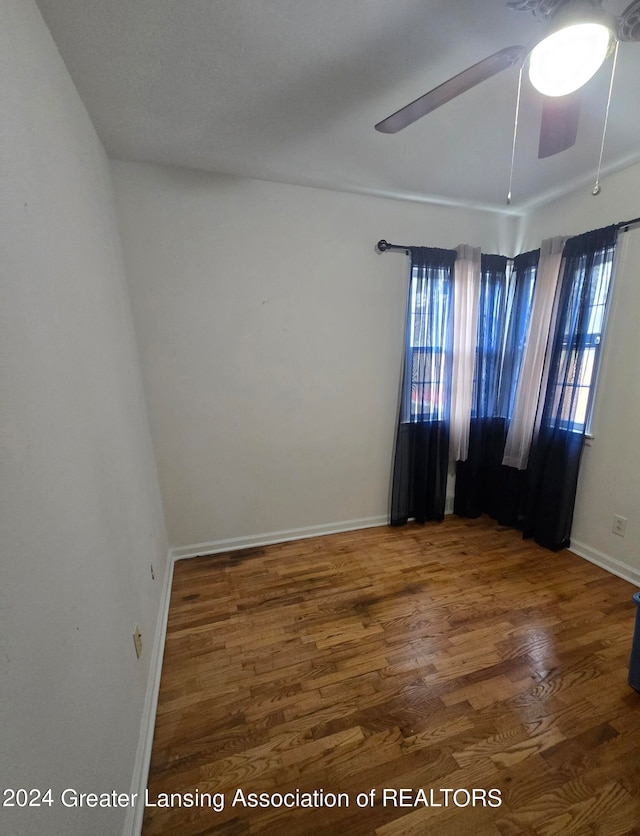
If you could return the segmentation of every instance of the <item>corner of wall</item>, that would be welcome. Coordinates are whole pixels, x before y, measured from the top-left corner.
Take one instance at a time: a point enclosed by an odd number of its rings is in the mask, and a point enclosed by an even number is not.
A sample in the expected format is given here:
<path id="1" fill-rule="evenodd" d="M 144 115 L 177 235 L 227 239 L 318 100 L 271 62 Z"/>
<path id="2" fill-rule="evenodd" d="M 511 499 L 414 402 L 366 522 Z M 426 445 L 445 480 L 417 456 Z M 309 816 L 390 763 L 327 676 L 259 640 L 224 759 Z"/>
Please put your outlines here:
<path id="1" fill-rule="evenodd" d="M 167 626 L 172 584 L 174 562 L 170 552 L 167 559 L 164 577 L 148 674 L 146 692 L 134 765 L 130 793 L 136 797 L 136 804 L 127 808 L 127 814 L 121 836 L 137 836 L 141 833 L 144 814 L 144 806 L 152 749 Z"/>
<path id="2" fill-rule="evenodd" d="M 640 587 L 640 570 L 628 564 L 602 552 L 582 542 L 572 539 L 569 549 L 571 552 L 585 559 L 612 574 L 635 585 Z"/>

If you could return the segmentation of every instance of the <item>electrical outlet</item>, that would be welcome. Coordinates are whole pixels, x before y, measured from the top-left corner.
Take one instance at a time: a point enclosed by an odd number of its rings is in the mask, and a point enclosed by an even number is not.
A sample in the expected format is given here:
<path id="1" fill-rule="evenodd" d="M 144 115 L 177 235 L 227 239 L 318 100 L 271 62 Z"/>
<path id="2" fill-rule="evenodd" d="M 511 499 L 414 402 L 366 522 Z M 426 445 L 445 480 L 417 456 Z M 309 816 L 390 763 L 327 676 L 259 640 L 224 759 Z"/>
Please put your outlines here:
<path id="1" fill-rule="evenodd" d="M 137 658 L 140 658 L 142 651 L 142 636 L 138 625 L 136 625 L 133 632 L 133 638 L 135 650 Z"/>
<path id="2" fill-rule="evenodd" d="M 613 533 L 619 536 L 624 537 L 626 532 L 627 519 L 623 517 L 618 515 L 614 515 L 613 519 L 612 530 Z"/>

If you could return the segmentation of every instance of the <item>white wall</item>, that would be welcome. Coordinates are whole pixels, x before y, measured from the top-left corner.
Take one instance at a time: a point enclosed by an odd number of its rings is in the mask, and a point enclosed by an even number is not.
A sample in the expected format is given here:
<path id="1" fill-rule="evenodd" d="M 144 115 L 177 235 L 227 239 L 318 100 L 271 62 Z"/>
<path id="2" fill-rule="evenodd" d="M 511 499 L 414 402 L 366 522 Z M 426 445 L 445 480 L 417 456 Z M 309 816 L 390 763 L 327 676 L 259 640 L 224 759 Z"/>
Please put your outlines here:
<path id="1" fill-rule="evenodd" d="M 636 435 L 640 420 L 640 376 L 638 372 L 640 353 L 640 329 L 637 322 L 640 309 L 640 227 L 619 235 L 619 255 L 598 385 L 593 424 L 594 438 L 583 453 L 572 534 L 572 548 L 640 585 L 640 449 Z M 536 246 L 543 237 L 559 234 L 574 234 L 640 216 L 640 164 L 603 179 L 601 194 L 593 198 L 588 187 L 546 206 L 531 214 L 521 231 L 525 249 Z M 611 532 L 614 513 L 628 518 L 626 535 L 623 539 Z"/>
<path id="2" fill-rule="evenodd" d="M 33 0 L 2 0 L 0 7 L 0 85 L 2 104 L 0 211 L 1 270 L 0 387 L 0 542 L 0 788 L 53 788 L 54 806 L 24 809 L 0 808 L 0 832 L 14 836 L 121 833 L 126 810 L 63 809 L 57 794 L 65 787 L 102 792 L 131 788 L 167 551 L 167 544 L 116 226 L 106 157 Z M 135 658 L 131 631 L 138 621 L 147 645 L 140 661 Z M 154 562 L 157 580 L 152 581 L 149 566 Z"/>
<path id="3" fill-rule="evenodd" d="M 386 519 L 401 355 L 408 262 L 404 255 L 375 253 L 377 240 L 451 247 L 462 242 L 500 249 L 513 231 L 507 218 L 498 223 L 492 215 L 131 163 L 113 163 L 116 202 L 145 381 L 170 543 L 180 547 L 237 538 L 244 542 L 276 532 Z"/>

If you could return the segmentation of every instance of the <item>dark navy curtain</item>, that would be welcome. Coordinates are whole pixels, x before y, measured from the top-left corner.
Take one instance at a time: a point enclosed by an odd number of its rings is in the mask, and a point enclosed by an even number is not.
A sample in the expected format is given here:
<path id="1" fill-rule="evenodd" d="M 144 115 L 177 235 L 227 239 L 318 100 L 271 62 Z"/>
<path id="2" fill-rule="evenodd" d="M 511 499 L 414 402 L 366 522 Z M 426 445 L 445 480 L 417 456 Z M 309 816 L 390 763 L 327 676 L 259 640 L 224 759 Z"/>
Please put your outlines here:
<path id="1" fill-rule="evenodd" d="M 517 519 L 524 480 L 521 472 L 501 466 L 509 422 L 512 414 L 530 312 L 539 250 L 516 256 L 511 272 L 505 256 L 482 255 L 474 384 L 467 460 L 457 462 L 454 513 L 473 518 L 485 512 L 505 524 L 514 525 Z"/>
<path id="2" fill-rule="evenodd" d="M 421 523 L 444 519 L 449 447 L 453 328 L 453 293 L 455 250 L 417 247 L 412 249 L 411 271 L 407 317 L 405 356 L 399 421 L 396 443 L 392 489 L 391 525 L 403 525 L 410 517 Z"/>
<path id="3" fill-rule="evenodd" d="M 554 550 L 569 546 L 580 459 L 591 406 L 592 386 L 595 377 L 618 228 L 612 226 L 568 239 L 563 252 L 564 267 L 559 288 L 556 324 L 552 341 L 546 390 L 539 428 L 534 437 L 527 470 L 527 497 L 523 527 L 524 537 L 533 537 L 540 544 Z"/>

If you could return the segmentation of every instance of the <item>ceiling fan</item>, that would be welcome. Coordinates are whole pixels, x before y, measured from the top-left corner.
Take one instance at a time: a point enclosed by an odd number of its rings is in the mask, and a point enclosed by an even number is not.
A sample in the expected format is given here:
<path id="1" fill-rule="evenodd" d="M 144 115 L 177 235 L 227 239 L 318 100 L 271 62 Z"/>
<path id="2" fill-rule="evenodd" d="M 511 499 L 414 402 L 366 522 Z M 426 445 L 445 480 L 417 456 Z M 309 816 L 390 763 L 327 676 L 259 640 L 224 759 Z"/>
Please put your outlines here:
<path id="1" fill-rule="evenodd" d="M 515 65 L 522 67 L 528 62 L 530 81 L 544 96 L 538 158 L 548 157 L 574 146 L 577 137 L 581 89 L 613 51 L 618 41 L 640 41 L 640 0 L 633 0 L 618 18 L 604 9 L 602 0 L 507 0 L 506 4 L 511 10 L 531 12 L 545 27 L 543 36 L 532 48 L 518 45 L 504 48 L 457 74 L 375 125 L 376 130 L 386 133 L 395 133 L 496 74 Z"/>

